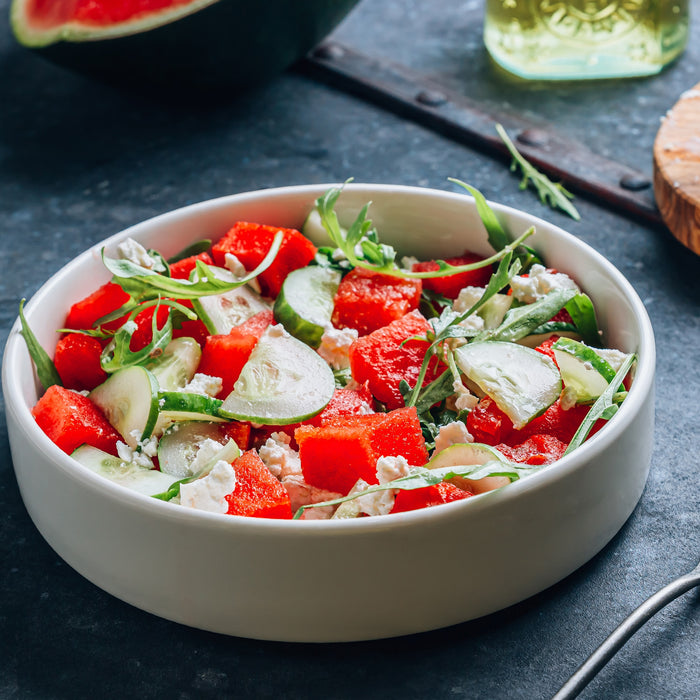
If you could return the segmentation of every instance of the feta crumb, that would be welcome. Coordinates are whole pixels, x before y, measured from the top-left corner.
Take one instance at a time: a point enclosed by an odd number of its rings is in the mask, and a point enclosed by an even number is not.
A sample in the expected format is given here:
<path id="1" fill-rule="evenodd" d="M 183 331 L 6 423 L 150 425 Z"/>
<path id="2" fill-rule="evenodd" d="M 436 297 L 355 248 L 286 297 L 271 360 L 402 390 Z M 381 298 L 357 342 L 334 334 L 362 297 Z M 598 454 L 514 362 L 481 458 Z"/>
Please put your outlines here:
<path id="1" fill-rule="evenodd" d="M 359 505 L 360 511 L 370 516 L 379 515 L 385 515 L 391 512 L 395 501 L 396 489 L 382 490 L 363 495 L 355 499 Z M 410 466 L 404 456 L 382 456 L 377 461 L 377 478 L 380 484 L 385 484 L 408 474 Z"/>
<path id="2" fill-rule="evenodd" d="M 629 355 L 616 349 L 605 349 L 593 348 L 595 352 L 609 364 L 616 373 L 618 371 Z"/>
<path id="3" fill-rule="evenodd" d="M 376 471 L 377 478 L 380 484 L 383 484 L 408 475 L 410 466 L 404 456 L 382 456 L 377 460 Z"/>
<path id="4" fill-rule="evenodd" d="M 569 410 L 575 407 L 578 397 L 576 390 L 570 386 L 564 388 L 561 394 L 559 399 L 561 408 L 565 411 Z"/>
<path id="5" fill-rule="evenodd" d="M 151 270 L 160 267 L 159 261 L 150 256 L 146 248 L 132 238 L 128 238 L 118 245 L 117 250 L 119 257 L 140 266 Z"/>
<path id="6" fill-rule="evenodd" d="M 224 259 L 224 267 L 228 270 L 237 278 L 242 278 L 246 276 L 247 270 L 237 256 L 231 253 L 226 253 Z"/>
<path id="7" fill-rule="evenodd" d="M 408 271 L 412 271 L 414 265 L 420 262 L 419 259 L 413 256 L 403 256 L 401 259 L 401 268 Z"/>
<path id="8" fill-rule="evenodd" d="M 258 450 L 259 457 L 275 477 L 281 480 L 290 476 L 302 475 L 301 464 L 298 452 L 290 447 L 291 437 L 285 433 L 281 432 L 274 432 Z"/>
<path id="9" fill-rule="evenodd" d="M 330 327 L 325 330 L 322 337 L 320 346 L 317 351 L 320 356 L 334 369 L 338 370 L 350 367 L 349 356 L 349 350 L 351 345 L 358 337 L 358 330 L 349 328 L 343 329 L 337 329 Z"/>
<path id="10" fill-rule="evenodd" d="M 435 442 L 435 452 L 437 453 L 455 444 L 473 443 L 474 439 L 463 422 L 455 421 L 440 427 Z"/>
<path id="11" fill-rule="evenodd" d="M 567 274 L 552 271 L 539 264 L 533 264 L 527 276 L 516 276 L 511 279 L 511 287 L 514 298 L 521 302 L 531 303 L 551 292 L 557 290 L 572 289 L 579 290 L 576 284 Z"/>
<path id="12" fill-rule="evenodd" d="M 118 441 L 116 446 L 119 459 L 126 463 L 131 463 L 149 469 L 154 469 L 154 464 L 148 455 L 140 451 L 132 449 L 129 445 L 121 441 Z"/>
<path id="13" fill-rule="evenodd" d="M 221 378 L 200 373 L 196 373 L 190 382 L 185 386 L 177 390 L 181 392 L 193 393 L 212 397 L 216 397 L 222 388 L 223 382 Z"/>
<path id="14" fill-rule="evenodd" d="M 210 473 L 206 476 L 189 483 L 180 484 L 180 501 L 183 506 L 211 512 L 224 513 L 228 512 L 228 504 L 224 498 L 235 490 L 236 482 L 236 477 L 234 469 L 228 462 L 220 459 L 214 466 Z"/>
<path id="15" fill-rule="evenodd" d="M 464 313 L 480 300 L 485 291 L 484 287 L 467 286 L 461 289 L 453 305 L 453 309 L 458 313 Z"/>
<path id="16" fill-rule="evenodd" d="M 206 465 L 212 462 L 218 453 L 225 447 L 220 443 L 210 438 L 206 438 L 200 442 L 195 456 L 189 468 L 191 474 L 196 474 L 204 469 Z"/>

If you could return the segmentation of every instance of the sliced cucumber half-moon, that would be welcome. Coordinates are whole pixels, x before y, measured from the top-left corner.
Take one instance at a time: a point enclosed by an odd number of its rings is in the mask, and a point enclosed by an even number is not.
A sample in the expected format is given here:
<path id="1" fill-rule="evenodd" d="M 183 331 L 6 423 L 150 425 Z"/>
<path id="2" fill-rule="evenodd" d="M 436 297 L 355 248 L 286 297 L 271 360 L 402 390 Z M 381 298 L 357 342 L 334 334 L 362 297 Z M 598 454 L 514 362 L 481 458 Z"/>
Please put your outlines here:
<path id="1" fill-rule="evenodd" d="M 92 446 L 82 445 L 75 450 L 71 455 L 79 463 L 111 481 L 148 496 L 152 496 L 167 490 L 175 480 L 172 476 L 155 469 L 149 469 L 133 462 L 128 462 Z"/>
<path id="2" fill-rule="evenodd" d="M 195 339 L 188 337 L 181 337 L 172 340 L 167 346 L 162 355 L 146 365 L 155 377 L 162 391 L 172 391 L 183 387 L 193 378 L 201 358 L 201 348 Z"/>
<path id="3" fill-rule="evenodd" d="M 89 398 L 102 410 L 111 424 L 123 438 L 126 444 L 135 449 L 139 443 L 150 437 L 157 422 L 159 410 L 158 397 L 158 382 L 151 372 L 140 366 L 132 366 L 117 371 L 89 394 Z"/>
<path id="4" fill-rule="evenodd" d="M 338 271 L 314 265 L 292 271 L 286 278 L 274 305 L 274 315 L 290 334 L 307 344 L 315 348 L 320 345 L 324 331 L 330 324 L 335 296 L 341 277 Z"/>
<path id="5" fill-rule="evenodd" d="M 498 406 L 511 420 L 516 429 L 520 429 L 534 418 L 542 414 L 560 395 L 562 388 L 561 376 L 554 362 L 547 356 L 530 348 L 513 343 L 496 341 L 471 342 L 456 349 L 454 358 L 460 370 L 486 394 L 492 398 Z"/>
<path id="6" fill-rule="evenodd" d="M 270 305 L 248 285 L 244 284 L 232 290 L 221 294 L 205 296 L 192 300 L 193 307 L 211 334 L 227 334 L 234 328 L 261 311 L 270 310 Z M 232 273 L 223 268 L 212 268 L 218 278 L 228 282 L 235 282 L 236 278 Z"/>
<path id="7" fill-rule="evenodd" d="M 258 342 L 229 395 L 219 410 L 220 415 L 235 419 L 263 424 L 289 424 L 302 421 L 320 412 L 331 399 L 335 386 L 332 370 L 314 350 L 285 331 L 281 325 L 274 325 L 267 329 Z"/>

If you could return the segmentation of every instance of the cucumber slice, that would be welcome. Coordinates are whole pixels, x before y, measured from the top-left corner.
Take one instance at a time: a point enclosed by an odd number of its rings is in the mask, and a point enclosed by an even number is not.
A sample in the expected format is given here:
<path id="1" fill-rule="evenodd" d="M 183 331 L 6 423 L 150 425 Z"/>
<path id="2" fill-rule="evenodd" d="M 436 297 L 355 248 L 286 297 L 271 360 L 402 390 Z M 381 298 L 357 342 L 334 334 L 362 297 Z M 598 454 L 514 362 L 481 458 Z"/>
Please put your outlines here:
<path id="1" fill-rule="evenodd" d="M 159 410 L 158 398 L 158 383 L 151 372 L 140 366 L 132 366 L 120 370 L 111 375 L 105 382 L 97 387 L 89 394 L 89 398 L 102 410 L 113 427 L 120 433 L 127 445 L 134 449 L 144 440 L 150 437 L 157 422 Z"/>
<path id="2" fill-rule="evenodd" d="M 477 311 L 477 315 L 481 317 L 484 321 L 484 325 L 486 329 L 493 329 L 498 327 L 502 322 L 508 310 L 510 309 L 513 299 L 512 295 L 496 294 L 485 302 L 483 306 Z"/>
<path id="3" fill-rule="evenodd" d="M 482 465 L 492 462 L 496 465 L 501 464 L 508 465 L 509 461 L 499 451 L 492 447 L 481 443 L 459 443 L 446 448 L 432 457 L 425 466 L 430 469 L 461 466 Z M 503 476 L 487 476 L 480 479 L 470 479 L 466 477 L 455 477 L 449 481 L 460 488 L 475 494 L 479 494 L 499 488 L 510 483 L 510 478 Z"/>
<path id="4" fill-rule="evenodd" d="M 341 277 L 338 271 L 318 266 L 309 266 L 292 271 L 286 278 L 273 307 L 275 317 L 290 334 L 312 347 L 317 348 L 320 344 L 324 331 L 330 324 L 334 303 L 334 299 Z"/>
<path id="5" fill-rule="evenodd" d="M 516 429 L 522 428 L 531 420 L 544 412 L 560 395 L 562 388 L 561 376 L 554 362 L 547 356 L 527 347 L 508 342 L 492 341 L 488 342 L 473 342 L 459 347 L 455 352 L 455 360 L 461 371 L 485 393 L 493 399 L 501 410 L 510 418 Z"/>
<path id="6" fill-rule="evenodd" d="M 258 342 L 234 386 L 233 390 L 224 401 L 219 413 L 230 418 L 264 424 L 289 424 L 299 422 L 319 413 L 327 404 L 333 395 L 335 384 L 332 370 L 320 356 L 308 346 L 287 333 L 280 324 L 267 329 Z"/>
<path id="7" fill-rule="evenodd" d="M 174 481 L 173 477 L 155 469 L 149 469 L 132 462 L 125 462 L 121 459 L 99 449 L 88 445 L 81 445 L 70 455 L 78 462 L 111 481 L 148 496 L 152 496 L 168 489 Z"/>
<path id="8" fill-rule="evenodd" d="M 180 479 L 192 476 L 199 470 L 193 469 L 198 452 L 206 440 L 213 441 L 222 445 L 227 443 L 228 439 L 220 423 L 196 421 L 172 424 L 164 433 L 158 444 L 158 461 L 161 471 Z"/>
<path id="9" fill-rule="evenodd" d="M 552 347 L 559 367 L 564 386 L 575 393 L 577 403 L 588 402 L 597 398 L 605 391 L 615 375 L 615 371 L 606 360 L 599 355 L 594 349 L 580 342 L 566 338 L 560 338 Z"/>
<path id="10" fill-rule="evenodd" d="M 164 391 L 172 391 L 183 387 L 193 378 L 201 358 L 201 348 L 195 339 L 187 337 L 180 337 L 172 340 L 166 347 L 162 355 L 144 366 L 152 372 L 158 382 L 160 389 Z"/>
<path id="11" fill-rule="evenodd" d="M 219 411 L 223 401 L 206 395 L 177 391 L 171 392 L 160 392 L 158 396 L 158 403 L 160 410 L 156 425 L 153 430 L 153 434 L 160 435 L 173 423 L 180 423 L 188 421 L 224 422 L 229 419 L 220 415 Z"/>
<path id="12" fill-rule="evenodd" d="M 235 327 L 239 325 L 257 313 L 271 308 L 260 295 L 253 291 L 249 286 L 244 284 L 237 288 L 222 294 L 205 296 L 192 300 L 194 309 L 211 334 L 227 334 Z M 228 282 L 235 282 L 236 278 L 232 273 L 223 268 L 213 268 L 217 277 Z"/>

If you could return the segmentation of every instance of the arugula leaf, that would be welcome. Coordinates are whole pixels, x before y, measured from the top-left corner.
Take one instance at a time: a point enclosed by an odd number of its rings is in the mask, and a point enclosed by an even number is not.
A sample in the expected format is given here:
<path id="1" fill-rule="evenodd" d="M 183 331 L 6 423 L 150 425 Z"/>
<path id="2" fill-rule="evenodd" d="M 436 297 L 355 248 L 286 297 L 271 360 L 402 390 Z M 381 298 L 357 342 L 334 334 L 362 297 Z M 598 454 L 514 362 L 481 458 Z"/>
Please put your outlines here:
<path id="1" fill-rule="evenodd" d="M 141 364 L 150 358 L 157 356 L 163 352 L 172 339 L 173 324 L 170 311 L 162 328 L 158 328 L 158 310 L 161 304 L 171 307 L 182 313 L 192 313 L 189 309 L 172 300 L 158 300 L 153 302 L 146 302 L 142 304 L 131 313 L 126 321 L 115 333 L 111 341 L 102 352 L 101 359 L 101 365 L 104 371 L 111 373 L 130 366 Z M 137 351 L 131 351 L 130 346 L 131 340 L 136 327 L 134 320 L 136 316 L 144 310 L 155 305 L 152 321 L 152 338 L 148 345 Z"/>
<path id="2" fill-rule="evenodd" d="M 615 400 L 620 386 L 636 359 L 636 355 L 632 353 L 624 361 L 606 389 L 593 404 L 580 425 L 564 453 L 565 455 L 571 452 L 582 444 L 588 436 L 595 423 L 599 419 L 609 420 L 618 410 L 618 405 Z"/>
<path id="3" fill-rule="evenodd" d="M 579 333 L 586 344 L 596 347 L 600 347 L 601 335 L 598 326 L 594 307 L 590 298 L 584 293 L 580 293 L 569 301 L 564 307 L 569 313 Z"/>
<path id="4" fill-rule="evenodd" d="M 411 467 L 407 475 L 386 483 L 373 485 L 362 491 L 327 501 L 301 506 L 294 515 L 294 519 L 299 519 L 307 508 L 338 505 L 365 495 L 388 490 L 414 490 L 441 483 L 457 477 L 476 480 L 492 476 L 503 476 L 509 478 L 511 482 L 540 470 L 541 466 L 535 467 L 503 462 L 494 460 L 481 465 L 471 465 L 447 467 L 428 469 L 424 467 Z"/>
<path id="5" fill-rule="evenodd" d="M 577 294 L 577 290 L 567 289 L 553 291 L 532 303 L 510 309 L 506 314 L 503 321 L 497 328 L 484 331 L 476 337 L 475 341 L 485 341 L 489 340 L 514 342 L 529 335 L 542 324 L 549 320 Z"/>
<path id="6" fill-rule="evenodd" d="M 532 228 L 512 243 L 508 243 L 506 238 L 504 245 L 493 255 L 477 262 L 463 265 L 453 266 L 442 260 L 436 260 L 437 269 L 426 271 L 414 271 L 401 268 L 396 262 L 396 252 L 393 247 L 379 242 L 378 235 L 367 215 L 370 203 L 364 206 L 348 230 L 344 232 L 338 221 L 335 206 L 342 191 L 342 187 L 336 187 L 328 190 L 315 201 L 323 226 L 334 244 L 342 253 L 352 266 L 366 269 L 379 273 L 398 277 L 414 279 L 425 279 L 445 276 L 487 267 L 499 261 L 509 252 L 517 247 L 534 232 Z"/>
<path id="7" fill-rule="evenodd" d="M 522 177 L 519 188 L 524 191 L 530 183 L 534 186 L 541 202 L 548 205 L 552 208 L 559 208 L 576 221 L 580 220 L 580 214 L 570 201 L 575 196 L 560 183 L 554 183 L 545 175 L 539 171 L 521 155 L 509 137 L 502 125 L 497 123 L 494 127 L 505 144 L 512 157 L 512 162 L 510 168 L 514 173 L 520 167 Z"/>
<path id="8" fill-rule="evenodd" d="M 25 299 L 20 300 L 19 311 L 19 315 L 21 326 L 20 333 L 24 339 L 27 346 L 28 351 L 37 371 L 37 376 L 45 391 L 52 385 L 63 385 L 62 381 L 50 357 L 43 348 L 27 323 L 23 310 Z"/>
<path id="9" fill-rule="evenodd" d="M 273 262 L 280 248 L 284 234 L 280 230 L 276 235 L 268 252 L 260 264 L 244 277 L 232 282 L 227 282 L 216 277 L 213 269 L 200 260 L 196 261 L 194 279 L 188 280 L 174 279 L 124 259 L 114 259 L 106 257 L 104 249 L 102 251 L 102 259 L 108 270 L 114 275 L 113 280 L 132 298 L 131 309 L 134 302 L 154 299 L 162 295 L 182 299 L 192 299 L 215 294 L 220 294 L 236 288 L 255 278 Z M 125 310 L 130 310 L 128 304 L 119 311 L 123 314 Z"/>

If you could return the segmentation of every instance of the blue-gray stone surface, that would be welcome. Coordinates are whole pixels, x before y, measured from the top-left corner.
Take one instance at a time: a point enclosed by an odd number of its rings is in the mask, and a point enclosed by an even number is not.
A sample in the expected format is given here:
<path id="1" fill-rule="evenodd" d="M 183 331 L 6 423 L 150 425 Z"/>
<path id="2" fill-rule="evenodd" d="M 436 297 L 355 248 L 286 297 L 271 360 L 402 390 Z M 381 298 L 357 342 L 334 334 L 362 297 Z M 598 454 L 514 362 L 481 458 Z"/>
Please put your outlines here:
<path id="1" fill-rule="evenodd" d="M 580 197 L 575 200 L 583 218 L 578 223 L 544 206 L 499 162 L 353 97 L 290 71 L 254 91 L 205 103 L 185 95 L 167 102 L 114 90 L 49 65 L 14 43 L 6 20 L 10 0 L 0 0 L 0 233 L 4 263 L 0 277 L 0 341 L 3 346 L 22 297 L 29 297 L 52 273 L 91 244 L 145 218 L 203 199 L 265 187 L 346 180 L 398 183 L 449 189 L 448 175 L 468 180 L 493 199 L 528 211 L 561 225 L 608 257 L 630 279 L 650 314 L 658 345 L 655 448 L 648 485 L 635 512 L 609 545 L 579 571 L 534 598 L 492 616 L 441 631 L 381 642 L 313 646 L 249 641 L 197 631 L 153 617 L 111 597 L 78 575 L 52 551 L 35 529 L 23 506 L 12 469 L 4 418 L 0 423 L 0 698 L 9 698 L 394 698 L 548 698 L 621 620 L 657 589 L 694 566 L 700 556 L 700 401 L 700 259 L 677 243 L 668 232 L 651 228 Z M 498 111 L 517 112 L 548 123 L 597 152 L 648 173 L 659 120 L 683 92 L 700 81 L 700 16 L 693 15 L 690 43 L 683 57 L 659 76 L 636 80 L 552 85 L 515 83 L 491 66 L 481 42 L 482 2 L 472 1 L 363 0 L 333 36 L 369 54 L 402 63 Z M 696 590 L 675 601 L 643 628 L 585 690 L 581 697 L 638 700 L 700 697 L 700 598 Z M 446 581 L 445 596 L 459 596 Z"/>

